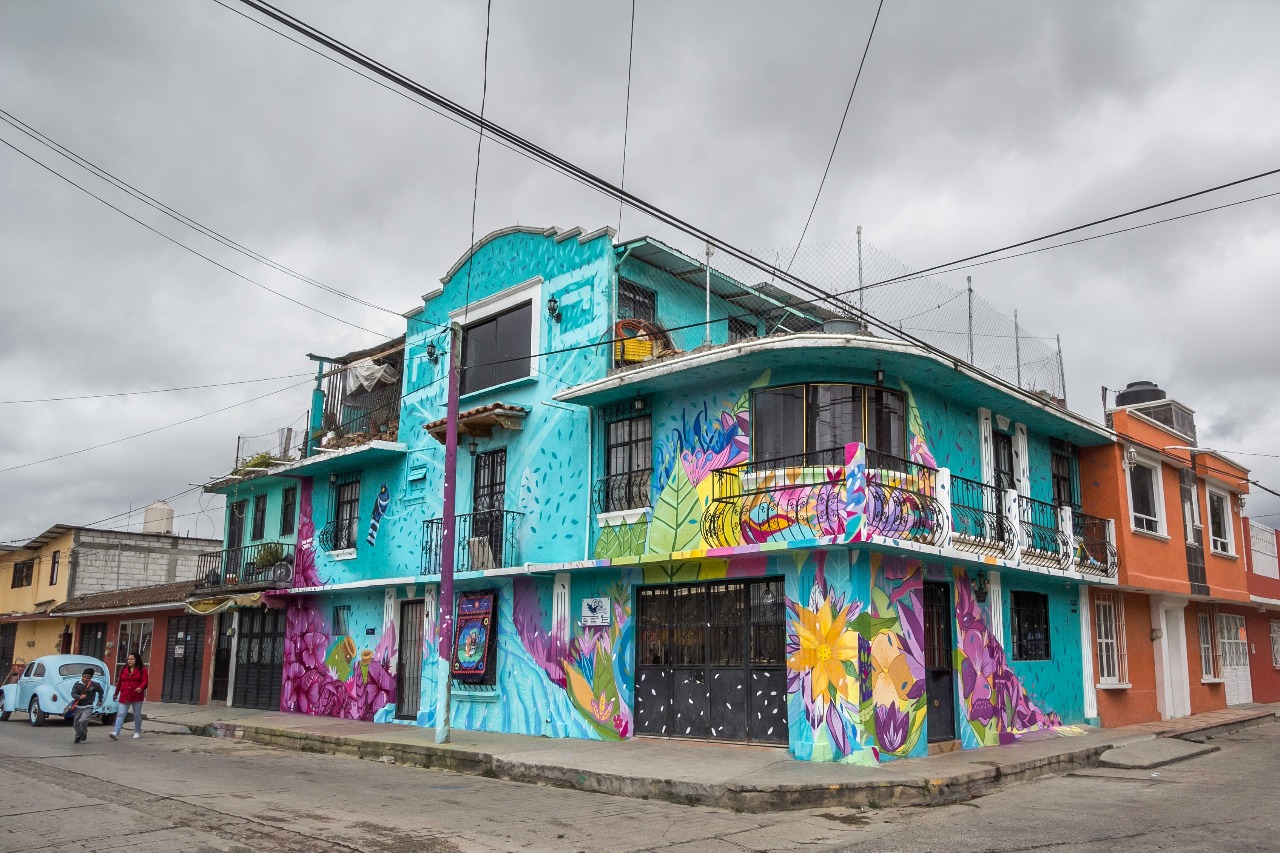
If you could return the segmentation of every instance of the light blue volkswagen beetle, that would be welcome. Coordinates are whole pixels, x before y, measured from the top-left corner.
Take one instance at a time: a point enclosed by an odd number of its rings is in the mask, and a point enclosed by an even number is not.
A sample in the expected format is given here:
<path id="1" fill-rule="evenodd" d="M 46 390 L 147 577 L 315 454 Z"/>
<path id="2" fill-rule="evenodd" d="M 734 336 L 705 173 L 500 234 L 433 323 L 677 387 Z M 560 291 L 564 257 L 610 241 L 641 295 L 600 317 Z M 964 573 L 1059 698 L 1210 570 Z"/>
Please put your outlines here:
<path id="1" fill-rule="evenodd" d="M 114 690 L 110 682 L 110 671 L 103 661 L 89 656 L 60 654 L 41 657 L 28 664 L 17 681 L 0 687 L 0 721 L 7 721 L 15 711 L 25 711 L 32 726 L 42 726 L 49 715 L 60 719 L 72 698 L 72 687 L 80 680 L 85 669 L 92 667 L 95 671 L 94 679 L 104 690 L 104 701 L 94 714 L 106 725 L 114 724 L 117 708 Z"/>

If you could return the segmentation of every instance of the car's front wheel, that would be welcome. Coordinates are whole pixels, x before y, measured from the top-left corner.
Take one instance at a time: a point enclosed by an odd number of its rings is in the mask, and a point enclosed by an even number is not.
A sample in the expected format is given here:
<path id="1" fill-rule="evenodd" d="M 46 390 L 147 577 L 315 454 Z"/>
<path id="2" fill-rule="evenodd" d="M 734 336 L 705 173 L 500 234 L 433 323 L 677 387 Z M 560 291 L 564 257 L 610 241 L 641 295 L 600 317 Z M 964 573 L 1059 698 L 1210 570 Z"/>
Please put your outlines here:
<path id="1" fill-rule="evenodd" d="M 28 711 L 29 720 L 31 725 L 37 727 L 42 726 L 45 722 L 47 716 L 40 707 L 38 698 L 33 697 L 30 703 Z"/>
<path id="2" fill-rule="evenodd" d="M 105 726 L 113 726 L 116 720 L 116 714 L 102 714 L 99 721 Z"/>

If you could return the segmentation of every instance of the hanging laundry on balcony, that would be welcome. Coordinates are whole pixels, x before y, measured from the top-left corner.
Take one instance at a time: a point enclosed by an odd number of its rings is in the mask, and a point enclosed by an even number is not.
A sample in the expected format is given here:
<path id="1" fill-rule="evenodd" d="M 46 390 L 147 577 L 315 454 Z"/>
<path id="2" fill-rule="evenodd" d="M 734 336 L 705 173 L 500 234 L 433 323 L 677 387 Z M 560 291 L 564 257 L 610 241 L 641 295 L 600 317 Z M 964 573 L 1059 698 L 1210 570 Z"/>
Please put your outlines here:
<path id="1" fill-rule="evenodd" d="M 346 371 L 346 393 L 355 393 L 361 388 L 371 391 L 377 384 L 395 382 L 399 380 L 399 374 L 393 366 L 378 364 L 369 358 L 363 358 L 351 364 Z"/>

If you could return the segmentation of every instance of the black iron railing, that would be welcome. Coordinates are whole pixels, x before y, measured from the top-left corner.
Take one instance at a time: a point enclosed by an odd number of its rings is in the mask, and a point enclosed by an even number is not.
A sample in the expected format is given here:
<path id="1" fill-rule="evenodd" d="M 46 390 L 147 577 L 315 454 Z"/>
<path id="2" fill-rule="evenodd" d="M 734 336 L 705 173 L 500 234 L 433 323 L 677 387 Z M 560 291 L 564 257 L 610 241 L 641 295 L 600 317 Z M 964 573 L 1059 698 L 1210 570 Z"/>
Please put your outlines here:
<path id="1" fill-rule="evenodd" d="M 455 559 L 455 571 L 462 572 L 521 565 L 520 537 L 523 513 L 505 510 L 490 510 L 456 516 Z M 422 575 L 439 575 L 441 571 L 441 560 L 443 540 L 443 518 L 425 520 L 421 569 Z"/>
<path id="2" fill-rule="evenodd" d="M 959 549 L 975 552 L 989 552 L 1011 559 L 1016 545 L 1016 536 L 1003 515 L 1002 494 L 995 486 L 953 475 L 951 479 L 951 493 L 953 544 Z"/>
<path id="3" fill-rule="evenodd" d="M 702 518 L 703 537 L 707 541 L 724 547 L 767 542 L 806 540 L 844 533 L 844 447 L 764 460 L 756 460 L 711 472 L 713 498 Z"/>
<path id="4" fill-rule="evenodd" d="M 1070 544 L 1059 525 L 1058 506 L 1021 495 L 1018 499 L 1019 505 L 1019 524 L 1022 534 L 1022 549 L 1026 558 L 1062 565 Z"/>
<path id="5" fill-rule="evenodd" d="M 356 548 L 358 519 L 354 517 L 345 519 L 332 520 L 316 534 L 316 540 L 324 550 L 332 552 Z"/>
<path id="6" fill-rule="evenodd" d="M 292 584 L 294 568 L 294 545 L 284 543 L 266 542 L 198 555 L 196 589 L 254 586 L 273 588 L 287 588 Z"/>
<path id="7" fill-rule="evenodd" d="M 604 477 L 597 481 L 594 496 L 595 508 L 598 513 L 603 513 L 645 508 L 650 506 L 650 493 L 652 474 L 652 469 L 643 469 Z"/>
<path id="8" fill-rule="evenodd" d="M 1115 578 L 1118 570 L 1118 552 L 1109 535 L 1109 523 L 1107 519 L 1095 517 L 1074 510 L 1072 516 L 1073 535 L 1075 542 L 1075 564 L 1081 572 Z"/>
<path id="9" fill-rule="evenodd" d="M 937 469 L 873 450 L 866 449 L 866 487 L 868 495 L 868 523 L 872 533 L 932 545 L 940 544 L 945 534 L 944 510 L 937 498 Z"/>

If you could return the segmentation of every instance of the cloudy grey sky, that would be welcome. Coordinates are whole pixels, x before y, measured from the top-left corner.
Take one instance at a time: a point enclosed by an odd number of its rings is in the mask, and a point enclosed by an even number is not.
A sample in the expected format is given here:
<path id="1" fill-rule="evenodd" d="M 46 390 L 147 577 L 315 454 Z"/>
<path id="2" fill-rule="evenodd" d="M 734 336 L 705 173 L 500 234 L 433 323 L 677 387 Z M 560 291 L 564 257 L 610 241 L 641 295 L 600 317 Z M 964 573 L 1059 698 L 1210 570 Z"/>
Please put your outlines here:
<path id="1" fill-rule="evenodd" d="M 1280 5 L 1266 2 L 887 2 L 808 241 L 850 240 L 859 224 L 869 241 L 917 269 L 1280 166 Z M 0 106 L 100 166 L 212 228 L 324 283 L 403 312 L 457 259 L 468 243 L 475 135 L 207 0 L 170 2 L 54 2 L 0 1 Z M 0 145 L 0 400 L 211 384 L 308 372 L 307 352 L 336 354 L 375 343 L 377 337 L 288 303 L 178 248 Z M 742 247 L 793 246 L 812 201 L 875 10 L 875 2 L 697 3 L 637 2 L 627 188 Z M 1062 334 L 1071 407 L 1099 420 L 1099 388 L 1150 378 L 1197 411 L 1202 444 L 1237 451 L 1279 454 L 1280 382 L 1278 197 L 973 270 L 978 293 L 1040 335 Z M 493 1 L 487 116 L 599 174 L 616 178 L 620 167 L 630 4 Z M 55 522 L 88 523 L 179 491 L 229 469 L 237 436 L 298 417 L 308 404 L 306 385 L 193 422 L 88 453 L 0 473 L 0 540 L 33 536 Z M 483 3 L 283 3 L 288 10 L 451 98 L 479 109 L 485 9 Z M 0 470 L 201 415 L 299 381 L 295 379 L 199 391 L 1 407 Z M 616 204 L 495 145 L 486 145 L 479 187 L 477 233 L 516 223 L 593 227 L 617 222 Z M 130 200 L 2 124 L 0 137 L 94 190 L 137 217 L 259 282 L 389 337 L 403 331 L 403 320 L 325 294 L 228 251 Z M 178 531 L 220 536 L 220 501 L 193 496 L 177 501 Z M 1178 207 L 1173 214 L 1280 190 L 1275 177 Z M 1280 491 L 1280 459 L 1240 456 L 1261 481 Z M 628 212 L 623 237 L 664 231 Z M 1255 495 L 1250 513 L 1280 513 L 1280 499 Z M 963 287 L 962 272 L 941 279 Z"/>

